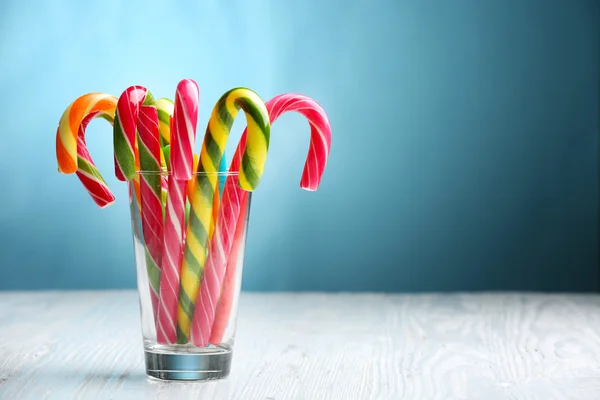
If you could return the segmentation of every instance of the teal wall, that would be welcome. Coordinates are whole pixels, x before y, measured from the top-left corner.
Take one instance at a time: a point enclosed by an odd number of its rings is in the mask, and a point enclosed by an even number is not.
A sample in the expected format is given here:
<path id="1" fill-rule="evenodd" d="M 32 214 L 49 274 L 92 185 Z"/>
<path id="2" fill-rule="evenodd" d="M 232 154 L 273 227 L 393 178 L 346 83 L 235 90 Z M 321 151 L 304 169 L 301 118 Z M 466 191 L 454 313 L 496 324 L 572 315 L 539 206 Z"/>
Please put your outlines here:
<path id="1" fill-rule="evenodd" d="M 253 88 L 265 99 L 286 91 L 300 92 L 316 98 L 327 110 L 333 126 L 333 152 L 319 192 L 304 192 L 297 187 L 308 143 L 308 127 L 298 114 L 284 117 L 273 126 L 272 145 L 263 181 L 254 197 L 243 286 L 249 290 L 375 290 L 392 291 L 516 289 L 589 291 L 598 289 L 598 116 L 600 8 L 598 1 L 573 0 L 449 1 L 352 0 L 304 1 L 260 0 L 246 1 L 55 1 L 3 2 L 0 6 L 0 104 L 4 112 L 0 164 L 4 193 L 0 198 L 0 289 L 119 288 L 135 286 L 126 186 L 112 176 L 111 131 L 103 121 L 91 123 L 88 133 L 90 150 L 118 199 L 110 209 L 97 210 L 75 177 L 57 174 L 54 149 L 56 124 L 67 103 L 87 91 L 104 91 L 118 95 L 131 84 L 145 85 L 157 96 L 172 96 L 180 78 L 194 78 L 201 88 L 200 133 L 216 100 L 227 89 L 241 85 Z M 244 123 L 236 122 L 236 141 Z"/>

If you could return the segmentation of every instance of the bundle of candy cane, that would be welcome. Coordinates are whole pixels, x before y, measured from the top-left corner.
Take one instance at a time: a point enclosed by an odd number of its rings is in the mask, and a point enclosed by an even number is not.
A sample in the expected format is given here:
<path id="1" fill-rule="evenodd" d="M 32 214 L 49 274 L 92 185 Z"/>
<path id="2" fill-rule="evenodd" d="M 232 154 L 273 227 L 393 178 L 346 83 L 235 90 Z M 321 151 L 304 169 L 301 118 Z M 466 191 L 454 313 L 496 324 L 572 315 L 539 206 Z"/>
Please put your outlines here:
<path id="1" fill-rule="evenodd" d="M 192 344 L 199 347 L 221 343 L 230 314 L 234 295 L 235 265 L 244 230 L 247 193 L 257 187 L 263 173 L 270 137 L 270 125 L 283 113 L 295 111 L 306 117 L 311 129 L 310 145 L 300 185 L 304 190 L 317 190 L 326 165 L 331 145 L 331 128 L 327 117 L 321 106 L 310 98 L 297 94 L 282 94 L 264 103 L 256 93 L 247 88 L 235 88 L 223 94 L 214 107 L 208 124 L 199 157 L 194 154 L 199 97 L 199 88 L 192 79 L 184 79 L 177 85 L 174 102 L 165 98 L 156 100 L 146 88 L 137 85 L 127 88 L 119 98 L 103 93 L 90 93 L 77 98 L 63 113 L 57 130 L 56 151 L 59 172 L 66 174 L 75 173 L 98 206 L 105 207 L 113 203 L 115 199 L 88 152 L 85 139 L 86 125 L 97 116 L 113 124 L 115 176 L 132 184 L 142 223 L 148 276 L 158 342 L 162 344 Z M 246 114 L 247 126 L 237 146 L 227 174 L 218 175 L 226 170 L 224 151 L 232 125 L 240 109 Z"/>

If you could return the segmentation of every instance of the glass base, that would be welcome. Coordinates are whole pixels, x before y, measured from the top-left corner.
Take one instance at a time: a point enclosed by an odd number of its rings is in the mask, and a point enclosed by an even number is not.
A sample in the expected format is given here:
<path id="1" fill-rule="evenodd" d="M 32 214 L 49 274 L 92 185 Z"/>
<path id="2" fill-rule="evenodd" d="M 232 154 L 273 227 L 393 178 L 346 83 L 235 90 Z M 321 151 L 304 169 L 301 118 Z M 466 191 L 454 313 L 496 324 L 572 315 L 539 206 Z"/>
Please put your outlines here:
<path id="1" fill-rule="evenodd" d="M 170 380 L 193 381 L 216 380 L 225 378 L 229 375 L 231 366 L 232 354 L 231 350 L 223 350 L 215 352 L 195 353 L 179 353 L 159 351 L 154 351 L 146 349 L 145 354 L 146 374 L 151 377 L 162 380 Z"/>

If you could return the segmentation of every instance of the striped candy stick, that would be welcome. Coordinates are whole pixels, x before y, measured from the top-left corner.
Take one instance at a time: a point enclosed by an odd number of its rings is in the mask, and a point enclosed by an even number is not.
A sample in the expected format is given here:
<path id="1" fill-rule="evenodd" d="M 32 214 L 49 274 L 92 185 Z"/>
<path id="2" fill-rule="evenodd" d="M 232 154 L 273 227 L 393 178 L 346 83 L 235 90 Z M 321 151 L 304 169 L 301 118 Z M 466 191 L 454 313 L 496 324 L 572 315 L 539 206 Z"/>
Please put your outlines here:
<path id="1" fill-rule="evenodd" d="M 226 175 L 226 157 L 224 152 L 219 168 L 218 185 L 219 183 L 219 191 L 215 191 L 212 208 L 213 213 L 210 225 L 209 234 L 209 241 L 212 239 L 216 225 L 216 221 L 220 204 L 220 200 L 222 189 L 224 186 Z M 195 180 L 193 179 L 188 182 L 187 192 L 189 202 L 191 203 L 193 197 L 194 189 L 194 184 Z M 199 160 L 198 156 L 194 153 L 194 170 L 197 170 Z"/>
<path id="2" fill-rule="evenodd" d="M 146 88 L 139 86 L 131 86 L 124 91 L 118 100 L 115 116 L 116 122 L 113 127 L 113 135 L 115 155 L 115 174 L 118 179 L 130 181 L 130 185 L 133 185 L 136 199 L 141 214 L 142 208 L 141 182 L 140 176 L 134 172 L 141 169 L 139 158 L 138 142 L 136 134 L 140 110 L 144 101 L 150 102 L 154 105 L 148 106 L 156 109 L 152 95 L 148 93 Z M 166 177 L 163 177 L 163 193 L 161 198 L 166 196 Z M 160 152 L 161 165 L 165 163 L 164 159 L 164 155 Z M 164 106 L 168 109 L 168 105 Z"/>
<path id="3" fill-rule="evenodd" d="M 160 279 L 160 287 L 161 293 L 156 321 L 157 327 L 157 340 L 160 344 L 176 343 L 176 332 L 177 310 L 179 291 L 179 286 L 185 228 L 186 214 L 185 189 L 188 182 L 176 179 L 171 175 L 168 181 L 168 187 L 166 205 L 165 222 L 163 234 L 163 248 L 162 271 Z"/>
<path id="4" fill-rule="evenodd" d="M 140 175 L 136 174 L 128 184 L 130 185 L 130 189 L 132 185 L 134 190 L 135 195 L 135 199 L 137 204 L 137 208 L 140 214 L 140 222 L 142 217 L 141 213 L 142 213 L 141 191 L 140 186 Z M 137 155 L 135 160 L 136 170 L 141 170 L 140 165 L 138 146 L 137 140 L 136 142 L 135 153 Z M 131 196 L 132 193 L 131 190 L 128 190 Z M 130 197 L 130 203 L 132 199 Z"/>
<path id="5" fill-rule="evenodd" d="M 78 177 L 96 204 L 103 208 L 113 203 L 115 199 L 102 176 L 97 169 L 86 146 L 85 137 L 85 130 L 89 122 L 94 118 L 99 117 L 113 123 L 117 101 L 116 97 L 103 93 L 90 93 L 79 97 L 67 107 L 62 116 L 57 129 L 56 144 L 56 152 L 59 172 L 66 174 L 76 172 Z"/>
<path id="6" fill-rule="evenodd" d="M 164 162 L 162 166 L 163 170 L 163 198 L 164 214 L 166 219 L 166 204 L 168 196 L 168 174 L 170 171 L 170 145 L 165 145 L 167 146 L 162 147 L 162 153 Z M 159 125 L 160 127 L 160 122 Z M 166 175 L 165 173 L 166 170 Z"/>
<path id="7" fill-rule="evenodd" d="M 166 172 L 164 167 L 162 167 L 161 170 L 161 201 L 162 211 L 163 223 L 164 223 L 166 216 L 166 203 L 168 195 L 168 176 Z"/>
<path id="8" fill-rule="evenodd" d="M 178 326 L 177 339 L 178 343 L 184 343 L 188 341 L 198 291 L 206 260 L 209 227 L 212 216 L 212 203 L 217 184 L 217 172 L 229 135 L 231 127 L 240 108 L 245 112 L 248 128 L 248 142 L 244 152 L 242 166 L 239 177 L 239 183 L 244 190 L 254 190 L 258 184 L 262 175 L 267 154 L 270 134 L 269 118 L 265 105 L 256 93 L 246 88 L 235 88 L 225 93 L 219 100 L 213 110 L 203 142 L 198 170 L 187 229 L 185 250 L 181 278 L 178 313 Z"/>
<path id="9" fill-rule="evenodd" d="M 171 142 L 171 134 L 170 119 L 173 114 L 174 110 L 174 102 L 167 98 L 161 98 L 156 101 L 156 105 L 158 112 L 159 123 L 160 141 L 163 148 Z"/>
<path id="10" fill-rule="evenodd" d="M 237 291 L 236 284 L 242 282 L 236 282 L 236 267 L 239 256 L 239 252 L 246 238 L 245 235 L 246 218 L 248 208 L 249 196 L 245 196 L 242 201 L 241 208 L 237 222 L 232 245 L 231 252 L 228 258 L 227 265 L 218 302 L 218 306 L 210 335 L 209 343 L 217 346 L 222 343 L 223 336 L 227 327 L 236 292 Z"/>
<path id="11" fill-rule="evenodd" d="M 131 86 L 124 91 L 118 99 L 113 130 L 113 134 L 115 158 L 115 174 L 118 179 L 124 181 L 129 181 L 135 176 L 136 172 L 135 160 L 136 156 L 135 148 L 136 142 L 136 133 L 140 108 L 146 97 L 148 92 L 146 88 L 139 86 Z"/>
<path id="12" fill-rule="evenodd" d="M 226 179 L 226 155 L 224 151 L 219 167 L 218 184 L 218 190 L 215 190 L 214 195 L 212 209 L 212 218 L 210 224 L 209 232 L 209 236 L 208 241 L 212 240 L 216 227 L 216 222 L 218 215 L 220 207 L 220 202 Z"/>
<path id="13" fill-rule="evenodd" d="M 76 174 L 80 181 L 86 189 L 93 200 L 100 208 L 104 208 L 112 204 L 115 200 L 114 196 L 95 165 L 87 148 L 85 137 L 85 131 L 88 123 L 98 115 L 98 113 L 92 113 L 87 116 L 81 124 L 79 129 L 77 146 L 78 168 Z M 112 120 L 108 121 L 112 124 Z"/>
<path id="14" fill-rule="evenodd" d="M 162 98 L 155 101 L 158 115 L 161 152 L 161 166 L 163 172 L 168 171 L 170 166 L 170 141 L 171 133 L 170 122 L 174 109 L 174 105 L 173 101 L 167 98 Z M 168 188 L 168 176 L 164 174 L 161 175 L 162 191 L 161 197 L 163 208 L 163 217 L 166 213 L 166 203 Z"/>
<path id="15" fill-rule="evenodd" d="M 212 240 L 214 233 L 216 225 L 216 220 L 218 216 L 218 211 L 220 207 L 220 194 L 218 188 L 216 189 L 214 193 L 212 207 L 212 214 L 209 227 L 209 232 L 208 241 Z"/>
<path id="16" fill-rule="evenodd" d="M 146 254 L 146 264 L 150 287 L 151 298 L 155 317 L 157 312 L 160 289 L 160 283 L 162 251 L 163 212 L 162 205 L 161 152 L 158 124 L 158 115 L 153 96 L 150 92 L 146 91 L 143 101 L 139 108 L 138 119 L 135 124 L 138 135 L 137 141 L 139 154 L 140 168 L 144 173 L 139 174 L 140 180 L 140 189 L 142 225 Z"/>
<path id="17" fill-rule="evenodd" d="M 161 293 L 156 321 L 157 341 L 163 344 L 176 342 L 177 337 L 176 332 L 177 310 L 180 276 L 184 238 L 186 203 L 186 190 L 193 173 L 193 147 L 195 139 L 198 112 L 199 92 L 197 84 L 193 80 L 187 79 L 181 81 L 177 86 L 174 110 L 171 122 L 170 167 L 171 174 L 168 184 L 165 223 L 163 238 L 163 264 L 160 286 Z"/>
<path id="18" fill-rule="evenodd" d="M 171 166 L 170 164 L 171 148 L 171 119 L 175 105 L 171 99 L 163 98 L 156 100 L 156 109 L 158 112 L 158 132 L 160 133 L 161 159 L 161 163 L 162 171 L 168 172 Z M 163 215 L 166 215 L 167 196 L 168 186 L 168 178 L 167 174 L 161 175 L 162 181 L 162 193 Z"/>
<path id="19" fill-rule="evenodd" d="M 196 134 L 197 115 L 198 111 L 199 91 L 196 82 L 190 79 L 184 79 L 177 85 L 175 104 L 176 112 L 173 113 L 174 131 L 176 129 L 171 138 L 171 164 L 172 174 L 175 179 L 187 181 L 191 179 L 193 172 L 194 145 Z"/>
<path id="20" fill-rule="evenodd" d="M 224 151 L 219 168 L 219 174 L 218 178 L 219 190 L 220 194 L 222 194 L 227 176 L 226 154 Z M 194 184 L 195 180 L 190 180 L 188 187 L 188 199 L 191 201 L 194 191 Z M 194 154 L 194 170 L 197 170 L 199 159 L 197 154 Z"/>
<path id="21" fill-rule="evenodd" d="M 224 276 L 232 246 L 233 237 L 241 209 L 241 204 L 248 195 L 238 187 L 235 176 L 229 176 L 226 183 L 222 201 L 221 212 L 218 218 L 217 234 L 213 238 L 208 255 L 207 263 L 200 291 L 198 307 L 194 316 L 194 328 L 191 333 L 193 344 L 202 347 L 206 345 L 214 322 L 215 314 L 214 306 L 219 298 L 222 281 Z M 321 106 L 313 100 L 305 96 L 297 94 L 286 94 L 275 97 L 266 103 L 272 124 L 283 113 L 294 111 L 300 113 L 307 118 L 311 129 L 311 136 L 308 154 L 300 184 L 301 188 L 312 191 L 317 189 L 327 162 L 331 141 L 331 130 L 329 122 L 325 113 Z M 250 139 L 244 131 L 240 140 L 230 167 L 230 172 L 235 172 L 239 170 L 241 165 L 243 170 L 243 151 Z M 229 315 L 224 312 L 219 315 L 219 319 L 228 319 Z"/>
<path id="22" fill-rule="evenodd" d="M 195 179 L 190 179 L 187 186 L 186 191 L 187 189 L 187 198 L 190 203 L 192 202 L 193 197 L 195 189 Z M 197 154 L 194 154 L 193 163 L 193 171 L 197 171 L 198 166 L 199 162 L 199 158 Z"/>
<path id="23" fill-rule="evenodd" d="M 168 172 L 169 170 L 170 172 L 170 145 L 167 145 L 162 148 L 162 151 L 165 162 L 165 166 Z"/>
<path id="24" fill-rule="evenodd" d="M 161 98 L 156 101 L 156 105 L 158 113 L 159 123 L 159 128 L 161 148 L 161 165 L 163 169 L 168 171 L 170 167 L 170 161 L 167 159 L 170 155 L 170 141 L 171 133 L 170 122 L 174 109 L 174 105 L 173 101 L 167 98 Z M 165 174 L 164 179 L 164 191 L 163 196 L 166 201 L 167 187 L 167 177 Z"/>

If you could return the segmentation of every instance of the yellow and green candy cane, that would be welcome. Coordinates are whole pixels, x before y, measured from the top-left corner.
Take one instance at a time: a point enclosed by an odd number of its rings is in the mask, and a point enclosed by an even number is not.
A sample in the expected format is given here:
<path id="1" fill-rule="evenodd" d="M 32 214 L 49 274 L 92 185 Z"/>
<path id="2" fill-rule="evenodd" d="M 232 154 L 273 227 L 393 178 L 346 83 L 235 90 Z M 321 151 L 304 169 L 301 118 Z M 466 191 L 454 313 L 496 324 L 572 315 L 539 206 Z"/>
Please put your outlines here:
<path id="1" fill-rule="evenodd" d="M 185 221 L 189 220 L 188 219 L 191 199 L 193 198 L 194 188 L 194 181 L 193 179 L 188 182 L 186 194 L 189 201 L 184 202 L 186 203 Z M 218 208 L 220 203 L 220 196 L 215 195 L 213 203 L 213 220 L 211 223 L 211 232 L 214 232 L 216 221 Z M 226 177 L 226 169 L 225 156 L 224 154 L 219 170 L 222 175 L 219 175 L 219 183 L 220 191 L 222 192 L 224 184 L 223 182 Z M 162 153 L 164 157 L 166 165 L 170 165 L 170 145 L 167 145 L 162 148 Z M 194 153 L 193 170 L 195 171 L 199 162 L 198 155 Z M 163 203 L 166 204 L 166 198 L 167 192 L 163 189 Z M 212 236 L 212 234 L 210 234 L 209 241 Z"/>
<path id="2" fill-rule="evenodd" d="M 171 134 L 170 121 L 174 111 L 174 102 L 167 98 L 161 98 L 156 101 L 156 105 L 158 112 L 159 123 L 160 141 L 162 148 L 170 144 L 171 138 Z M 166 167 L 170 166 L 167 162 Z"/>
<path id="3" fill-rule="evenodd" d="M 244 111 L 247 121 L 248 137 L 239 174 L 239 186 L 246 191 L 253 191 L 258 185 L 263 173 L 270 139 L 270 126 L 269 117 L 265 104 L 255 92 L 246 88 L 234 88 L 221 96 L 214 108 L 205 134 L 202 148 L 200 154 L 187 228 L 186 239 L 180 284 L 177 329 L 177 342 L 183 344 L 188 342 L 191 322 L 195 307 L 196 299 L 206 260 L 210 226 L 213 215 L 212 210 L 214 194 L 218 183 L 217 174 L 232 125 L 240 109 Z"/>
<path id="4" fill-rule="evenodd" d="M 173 101 L 167 98 L 159 98 L 155 103 L 158 114 L 159 128 L 161 152 L 161 165 L 163 172 L 167 172 L 170 167 L 170 145 L 171 131 L 170 122 L 174 109 L 174 105 Z M 162 175 L 161 180 L 162 187 L 161 194 L 161 200 L 163 208 L 163 216 L 165 212 L 168 184 L 166 175 Z"/>
<path id="5" fill-rule="evenodd" d="M 218 211 L 220 204 L 221 195 L 225 184 L 227 167 L 226 164 L 226 155 L 224 151 L 219 168 L 218 184 L 219 190 L 215 190 L 213 201 L 213 217 L 210 224 L 209 233 L 209 241 L 211 240 L 216 226 L 216 222 L 218 215 Z M 189 202 L 186 205 L 186 212 L 185 217 L 187 222 L 189 214 L 189 205 L 193 198 L 195 190 L 195 180 L 193 179 L 188 182 L 187 193 Z M 198 166 L 199 160 L 198 156 L 194 153 L 193 166 L 193 170 L 196 171 Z"/>

